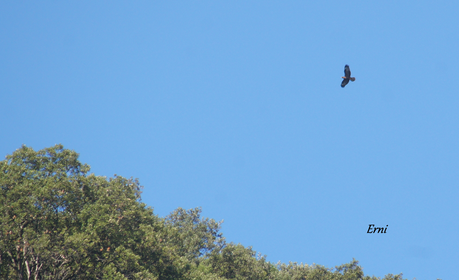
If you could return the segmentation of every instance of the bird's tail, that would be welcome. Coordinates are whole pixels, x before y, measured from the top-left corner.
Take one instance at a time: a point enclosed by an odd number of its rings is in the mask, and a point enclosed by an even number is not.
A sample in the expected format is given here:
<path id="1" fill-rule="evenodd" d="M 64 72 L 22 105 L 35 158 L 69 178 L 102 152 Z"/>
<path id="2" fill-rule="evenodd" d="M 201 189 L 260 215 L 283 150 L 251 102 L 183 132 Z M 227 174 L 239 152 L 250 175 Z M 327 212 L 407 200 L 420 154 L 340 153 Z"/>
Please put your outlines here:
<path id="1" fill-rule="evenodd" d="M 350 77 L 351 82 L 352 81 L 355 81 L 355 77 Z"/>

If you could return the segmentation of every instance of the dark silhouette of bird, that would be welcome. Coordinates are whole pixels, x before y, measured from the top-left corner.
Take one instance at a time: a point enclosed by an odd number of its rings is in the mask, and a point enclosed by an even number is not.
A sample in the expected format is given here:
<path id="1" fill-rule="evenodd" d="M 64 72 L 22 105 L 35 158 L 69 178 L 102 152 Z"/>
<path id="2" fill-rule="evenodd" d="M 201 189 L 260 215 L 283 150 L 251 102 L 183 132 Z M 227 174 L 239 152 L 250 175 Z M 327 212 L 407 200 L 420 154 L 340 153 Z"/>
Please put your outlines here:
<path id="1" fill-rule="evenodd" d="M 343 78 L 342 84 L 341 82 L 341 87 L 344 88 L 349 82 L 350 81 L 348 80 L 355 81 L 355 77 L 351 77 L 351 72 L 349 66 L 350 65 L 345 65 L 344 71 L 345 75 L 345 76 L 341 77 Z"/>

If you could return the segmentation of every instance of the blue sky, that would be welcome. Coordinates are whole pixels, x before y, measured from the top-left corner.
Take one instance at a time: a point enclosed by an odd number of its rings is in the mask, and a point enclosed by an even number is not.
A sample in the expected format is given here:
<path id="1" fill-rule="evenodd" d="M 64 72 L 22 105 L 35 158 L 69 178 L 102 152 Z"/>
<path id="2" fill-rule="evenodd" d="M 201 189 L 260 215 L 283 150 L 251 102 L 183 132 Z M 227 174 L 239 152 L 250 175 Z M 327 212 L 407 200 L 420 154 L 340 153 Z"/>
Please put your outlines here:
<path id="1" fill-rule="evenodd" d="M 457 81 L 459 76 L 459 2 L 449 1 L 328 1 L 135 1 L 67 1 L 55 2 L 9 1 L 0 3 L 0 113 L 0 154 L 6 156 L 24 144 L 37 150 L 60 143 L 80 154 L 80 161 L 90 164 L 95 175 L 137 177 L 144 187 L 143 200 L 161 217 L 178 207 L 187 208 L 202 207 L 204 216 L 224 221 L 223 232 L 227 240 L 249 246 L 266 255 L 270 261 L 315 263 L 331 267 L 357 259 L 368 275 L 382 276 L 388 273 L 403 273 L 408 279 L 454 279 L 459 258 L 458 226 L 459 138 Z M 356 79 L 343 89 L 340 85 L 344 64 L 349 64 Z M 366 234 L 369 224 L 388 228 L 386 234 Z"/>

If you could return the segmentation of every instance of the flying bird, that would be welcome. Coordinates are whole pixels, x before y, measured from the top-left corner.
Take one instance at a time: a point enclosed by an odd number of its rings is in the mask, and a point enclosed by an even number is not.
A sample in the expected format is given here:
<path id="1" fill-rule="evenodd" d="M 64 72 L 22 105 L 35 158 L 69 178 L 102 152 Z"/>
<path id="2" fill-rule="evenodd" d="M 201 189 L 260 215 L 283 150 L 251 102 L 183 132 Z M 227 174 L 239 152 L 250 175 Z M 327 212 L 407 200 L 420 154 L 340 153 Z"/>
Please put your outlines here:
<path id="1" fill-rule="evenodd" d="M 344 71 L 345 75 L 345 76 L 341 77 L 343 78 L 342 84 L 341 82 L 341 87 L 344 88 L 349 82 L 349 80 L 354 81 L 355 81 L 355 77 L 351 77 L 351 73 L 350 69 L 348 65 L 345 65 Z"/>

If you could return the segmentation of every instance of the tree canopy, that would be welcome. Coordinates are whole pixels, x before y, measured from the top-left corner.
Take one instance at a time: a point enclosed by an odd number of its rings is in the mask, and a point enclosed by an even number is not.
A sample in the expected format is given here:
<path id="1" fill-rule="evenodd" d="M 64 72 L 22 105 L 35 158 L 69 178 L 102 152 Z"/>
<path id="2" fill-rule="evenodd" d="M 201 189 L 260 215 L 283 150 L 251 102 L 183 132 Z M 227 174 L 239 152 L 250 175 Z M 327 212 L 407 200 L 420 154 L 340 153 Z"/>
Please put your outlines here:
<path id="1" fill-rule="evenodd" d="M 112 178 L 91 174 L 89 165 L 80 163 L 77 152 L 65 149 L 60 145 L 37 151 L 24 145 L 0 162 L 0 279 L 209 279 L 310 279 L 349 280 L 358 279 L 373 280 L 381 278 L 366 276 L 356 260 L 331 269 L 319 265 L 271 263 L 250 247 L 226 242 L 221 232 L 221 223 L 209 218 L 201 218 L 201 208 L 186 210 L 178 208 L 165 218 L 157 217 L 151 208 L 141 202 L 141 185 L 137 179 L 128 179 L 116 175 Z M 402 274 L 396 275 L 388 274 L 383 279 L 402 279 Z"/>

